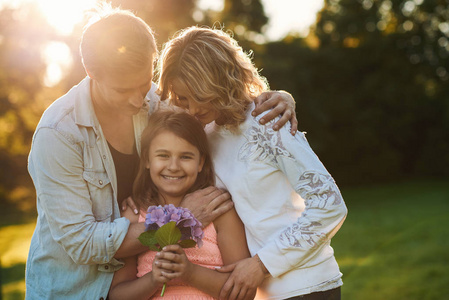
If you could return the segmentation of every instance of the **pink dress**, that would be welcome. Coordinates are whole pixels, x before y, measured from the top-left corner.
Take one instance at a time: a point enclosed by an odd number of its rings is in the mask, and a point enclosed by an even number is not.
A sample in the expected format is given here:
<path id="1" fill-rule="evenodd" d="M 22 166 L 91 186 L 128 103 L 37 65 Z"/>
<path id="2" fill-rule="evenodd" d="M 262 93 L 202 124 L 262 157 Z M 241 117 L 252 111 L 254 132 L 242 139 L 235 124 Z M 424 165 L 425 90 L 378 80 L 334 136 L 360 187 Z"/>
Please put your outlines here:
<path id="1" fill-rule="evenodd" d="M 218 247 L 217 238 L 217 233 L 212 222 L 204 230 L 203 244 L 201 248 L 196 247 L 184 249 L 186 255 L 190 262 L 212 269 L 217 266 L 223 266 L 222 258 Z M 174 279 L 167 283 L 164 297 L 160 297 L 161 289 L 157 290 L 151 299 L 171 300 L 184 299 L 216 299 L 209 295 L 195 288 L 184 283 L 178 279 Z M 138 256 L 137 267 L 137 276 L 141 277 L 152 270 L 152 264 L 157 252 L 153 251 L 148 251 Z M 139 216 L 139 222 L 143 222 L 145 217 Z"/>

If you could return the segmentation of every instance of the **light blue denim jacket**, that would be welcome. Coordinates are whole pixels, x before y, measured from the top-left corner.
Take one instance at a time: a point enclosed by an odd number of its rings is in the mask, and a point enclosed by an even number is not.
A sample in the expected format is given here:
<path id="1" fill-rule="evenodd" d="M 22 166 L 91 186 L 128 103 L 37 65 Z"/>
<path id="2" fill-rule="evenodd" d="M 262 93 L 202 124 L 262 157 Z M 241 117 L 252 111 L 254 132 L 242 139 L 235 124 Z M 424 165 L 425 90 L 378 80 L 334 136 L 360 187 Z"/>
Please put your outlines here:
<path id="1" fill-rule="evenodd" d="M 28 168 L 36 189 L 38 217 L 35 231 L 33 235 L 26 267 L 26 299 L 106 299 L 114 271 L 122 267 L 122 263 L 113 257 L 120 246 L 128 230 L 129 222 L 126 218 L 121 218 L 117 200 L 117 182 L 113 160 L 92 105 L 90 93 L 90 78 L 88 76 L 66 94 L 54 102 L 44 113 L 35 131 L 28 163 Z M 145 105 L 139 113 L 134 116 L 134 127 L 137 147 L 140 153 L 140 135 L 147 122 L 149 107 L 156 103 L 157 97 L 154 93 L 155 85 L 153 84 Z"/>

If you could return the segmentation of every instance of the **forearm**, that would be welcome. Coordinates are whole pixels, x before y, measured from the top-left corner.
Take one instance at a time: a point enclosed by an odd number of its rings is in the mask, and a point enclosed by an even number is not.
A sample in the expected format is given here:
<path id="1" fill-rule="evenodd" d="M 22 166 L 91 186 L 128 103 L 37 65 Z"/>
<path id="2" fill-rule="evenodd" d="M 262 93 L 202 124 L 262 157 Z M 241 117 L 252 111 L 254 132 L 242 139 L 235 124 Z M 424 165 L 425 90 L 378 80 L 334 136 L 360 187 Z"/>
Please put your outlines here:
<path id="1" fill-rule="evenodd" d="M 142 245 L 138 239 L 139 235 L 145 231 L 145 225 L 142 221 L 141 223 L 131 223 L 129 227 L 128 232 L 125 237 L 121 245 L 117 251 L 114 257 L 117 258 L 122 258 L 131 256 L 136 255 L 149 249 L 143 245 Z"/>
<path id="2" fill-rule="evenodd" d="M 190 285 L 210 295 L 215 298 L 218 298 L 222 287 L 225 284 L 231 273 L 221 273 L 217 271 L 208 268 L 193 264 L 192 268 L 192 272 L 190 272 L 189 277 L 184 279 L 185 282 Z"/>
<path id="3" fill-rule="evenodd" d="M 123 282 L 115 286 L 110 290 L 108 299 L 113 300 L 131 299 L 138 300 L 142 299 L 144 300 L 149 299 L 163 284 L 154 281 L 152 276 L 152 272 L 150 272 L 139 278 L 132 280 Z"/>

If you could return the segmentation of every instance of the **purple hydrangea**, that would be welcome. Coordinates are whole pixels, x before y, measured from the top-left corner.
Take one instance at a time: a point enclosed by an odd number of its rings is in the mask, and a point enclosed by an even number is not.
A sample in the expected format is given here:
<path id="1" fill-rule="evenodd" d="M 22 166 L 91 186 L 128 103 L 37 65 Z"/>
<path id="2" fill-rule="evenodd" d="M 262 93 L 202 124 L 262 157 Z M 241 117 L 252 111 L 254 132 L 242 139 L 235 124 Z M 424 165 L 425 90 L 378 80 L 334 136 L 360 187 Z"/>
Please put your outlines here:
<path id="1" fill-rule="evenodd" d="M 180 229 L 182 235 L 180 240 L 189 239 L 193 239 L 197 243 L 198 247 L 202 246 L 203 231 L 201 222 L 196 219 L 189 209 L 181 207 L 175 207 L 172 203 L 164 206 L 150 206 L 147 211 L 145 222 L 146 230 L 156 230 L 162 226 L 172 221 L 176 222 L 176 226 Z"/>

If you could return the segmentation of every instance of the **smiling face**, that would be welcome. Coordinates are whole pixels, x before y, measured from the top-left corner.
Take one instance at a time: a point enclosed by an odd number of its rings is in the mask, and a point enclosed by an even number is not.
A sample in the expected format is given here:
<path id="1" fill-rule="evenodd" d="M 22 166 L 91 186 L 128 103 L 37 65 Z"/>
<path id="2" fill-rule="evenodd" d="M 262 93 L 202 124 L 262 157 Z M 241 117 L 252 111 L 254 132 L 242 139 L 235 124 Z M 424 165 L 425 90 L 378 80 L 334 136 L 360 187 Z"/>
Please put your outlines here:
<path id="1" fill-rule="evenodd" d="M 172 84 L 172 91 L 176 98 L 174 102 L 176 105 L 187 110 L 188 113 L 193 116 L 204 126 L 214 121 L 217 121 L 217 123 L 220 123 L 220 113 L 210 102 L 204 103 L 200 103 L 193 99 L 186 85 L 181 80 L 175 79 Z"/>
<path id="2" fill-rule="evenodd" d="M 145 167 L 149 169 L 151 178 L 159 193 L 159 195 L 166 204 L 170 203 L 178 206 L 185 195 L 194 184 L 204 165 L 204 159 L 201 157 L 198 149 L 187 141 L 168 131 L 162 131 L 153 139 L 149 148 L 149 159 Z"/>

